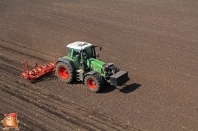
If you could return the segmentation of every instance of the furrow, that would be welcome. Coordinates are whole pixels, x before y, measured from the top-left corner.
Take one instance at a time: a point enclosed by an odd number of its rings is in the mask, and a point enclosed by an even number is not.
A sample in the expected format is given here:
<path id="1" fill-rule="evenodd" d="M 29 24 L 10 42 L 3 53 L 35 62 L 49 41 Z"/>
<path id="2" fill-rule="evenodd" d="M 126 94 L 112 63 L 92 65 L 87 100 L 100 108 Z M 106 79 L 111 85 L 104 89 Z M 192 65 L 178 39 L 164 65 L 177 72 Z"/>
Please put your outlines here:
<path id="1" fill-rule="evenodd" d="M 23 108 L 23 105 L 25 105 L 28 103 L 24 103 L 24 101 L 21 102 L 21 98 L 20 100 L 19 98 L 14 96 L 13 93 L 7 92 L 9 91 L 7 91 L 3 89 L 8 87 L 3 86 L 3 88 L 1 88 L 1 93 L 2 99 L 0 100 L 2 104 L 3 103 L 9 103 L 9 105 L 5 105 L 3 106 L 10 107 L 12 111 L 16 111 L 19 116 L 23 116 L 21 117 L 24 118 L 25 122 L 24 123 L 23 121 L 24 125 L 29 126 L 35 127 L 35 129 L 48 130 L 53 130 L 51 129 L 56 130 L 43 124 L 39 124 L 43 122 L 38 119 L 36 119 L 38 115 L 39 114 L 35 114 L 39 111 L 34 111 L 34 108 L 30 108 L 26 109 Z M 26 115 L 23 114 L 31 114 L 30 116 Z M 35 118 L 31 118 L 31 116 L 35 116 Z M 31 105 L 28 106 L 31 107 Z"/>
<path id="2" fill-rule="evenodd" d="M 13 48 L 9 46 L 9 47 L 6 46 L 1 44 L 0 47 L 1 48 L 4 50 L 11 52 L 17 55 L 20 55 L 27 56 L 31 58 L 32 58 L 46 62 L 47 62 L 46 59 L 38 57 L 35 55 L 28 53 L 24 53 L 23 51 L 14 49 Z"/>
<path id="3" fill-rule="evenodd" d="M 55 115 L 54 113 L 50 112 L 47 111 L 50 109 L 46 108 L 42 108 L 42 107 L 41 103 L 33 102 L 34 100 L 35 99 L 30 96 L 27 96 L 27 94 L 22 94 L 19 90 L 19 86 L 13 85 L 9 85 L 8 83 L 4 82 L 3 82 L 4 84 L 2 89 L 0 90 L 3 92 L 10 95 L 9 97 L 4 97 L 7 98 L 14 98 L 14 100 L 11 100 L 15 103 L 18 103 L 15 107 L 18 107 L 20 111 L 21 110 L 23 111 L 21 112 L 26 112 L 27 114 L 31 114 L 31 116 L 37 116 L 34 118 L 39 119 L 38 122 L 39 124 L 40 122 L 44 124 L 44 122 L 46 122 L 51 123 L 52 127 L 51 128 L 55 127 L 56 129 L 60 128 L 64 129 L 64 127 L 71 127 L 69 128 L 75 127 L 75 129 L 77 128 L 81 128 L 81 126 L 77 126 L 77 125 L 72 123 L 67 119 L 64 118 L 64 119 L 60 117 Z M 18 105 L 28 105 L 29 109 L 23 109 L 22 107 L 16 106 Z M 19 103 L 21 100 L 22 100 L 22 103 Z M 46 118 L 44 117 L 45 115 L 46 117 Z M 51 108 L 50 106 L 49 108 Z M 11 96 L 13 97 L 10 97 Z"/>

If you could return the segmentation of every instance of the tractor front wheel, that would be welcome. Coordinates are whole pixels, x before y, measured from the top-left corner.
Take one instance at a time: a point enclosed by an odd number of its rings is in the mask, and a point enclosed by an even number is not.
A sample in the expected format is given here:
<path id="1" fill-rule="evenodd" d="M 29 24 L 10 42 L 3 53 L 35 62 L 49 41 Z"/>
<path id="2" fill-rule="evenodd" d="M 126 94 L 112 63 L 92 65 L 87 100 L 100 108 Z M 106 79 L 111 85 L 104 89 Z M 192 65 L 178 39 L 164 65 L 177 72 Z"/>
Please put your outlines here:
<path id="1" fill-rule="evenodd" d="M 74 76 L 74 72 L 73 72 L 68 64 L 63 62 L 59 62 L 58 64 L 57 62 L 56 69 L 56 73 L 59 79 L 64 82 L 69 83 L 71 83 L 73 80 Z"/>
<path id="2" fill-rule="evenodd" d="M 104 85 L 103 86 L 103 82 L 97 74 L 93 74 L 95 75 L 87 75 L 84 80 L 85 85 L 87 86 L 89 90 L 96 93 L 102 89 Z"/>

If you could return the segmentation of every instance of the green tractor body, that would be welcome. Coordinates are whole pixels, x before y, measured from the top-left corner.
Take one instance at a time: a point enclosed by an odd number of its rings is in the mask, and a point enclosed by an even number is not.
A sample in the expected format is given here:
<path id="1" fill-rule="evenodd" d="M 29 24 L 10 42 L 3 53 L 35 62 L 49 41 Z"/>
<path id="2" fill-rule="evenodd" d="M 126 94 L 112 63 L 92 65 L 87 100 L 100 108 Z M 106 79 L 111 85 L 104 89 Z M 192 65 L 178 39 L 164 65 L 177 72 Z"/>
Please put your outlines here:
<path id="1" fill-rule="evenodd" d="M 96 55 L 95 48 L 98 47 L 86 42 L 83 42 L 77 41 L 67 45 L 68 49 L 68 53 L 67 56 L 62 57 L 58 59 L 56 67 L 56 73 L 59 79 L 67 83 L 71 83 L 74 81 L 81 81 L 85 84 L 86 84 L 89 90 L 94 92 L 98 92 L 100 90 L 104 87 L 105 83 L 109 83 L 110 85 L 117 86 L 121 86 L 127 82 L 129 80 L 127 71 L 119 71 L 119 69 L 112 64 L 114 63 L 105 63 L 96 58 L 100 55 Z M 102 49 L 100 46 L 100 50 Z"/>

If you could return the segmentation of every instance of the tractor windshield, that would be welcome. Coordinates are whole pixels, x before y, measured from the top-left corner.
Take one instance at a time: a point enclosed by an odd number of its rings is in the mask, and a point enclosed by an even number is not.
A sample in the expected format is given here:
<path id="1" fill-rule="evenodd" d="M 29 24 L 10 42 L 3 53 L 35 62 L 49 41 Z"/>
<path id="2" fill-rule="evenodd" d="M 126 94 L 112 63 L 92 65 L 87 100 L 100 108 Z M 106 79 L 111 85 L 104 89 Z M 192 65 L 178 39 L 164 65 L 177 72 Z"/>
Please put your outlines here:
<path id="1" fill-rule="evenodd" d="M 80 55 L 80 50 L 73 49 L 69 48 L 68 51 L 67 57 L 68 56 L 71 58 L 77 58 L 75 57 Z"/>

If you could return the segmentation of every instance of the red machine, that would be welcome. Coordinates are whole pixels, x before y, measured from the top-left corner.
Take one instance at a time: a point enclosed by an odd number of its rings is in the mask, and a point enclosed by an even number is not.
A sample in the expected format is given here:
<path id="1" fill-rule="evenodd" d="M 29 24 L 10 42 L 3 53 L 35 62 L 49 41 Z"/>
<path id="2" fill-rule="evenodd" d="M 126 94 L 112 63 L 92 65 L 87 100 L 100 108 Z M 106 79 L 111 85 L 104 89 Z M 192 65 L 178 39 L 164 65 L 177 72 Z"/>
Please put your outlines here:
<path id="1" fill-rule="evenodd" d="M 36 63 L 35 67 L 33 69 L 29 70 L 28 67 L 28 61 L 25 61 L 24 64 L 24 69 L 22 73 L 21 72 L 21 77 L 25 79 L 30 80 L 32 82 L 39 79 L 40 78 L 48 74 L 53 73 L 55 72 L 56 64 L 55 62 L 50 62 L 49 64 L 43 65 L 39 65 Z"/>

